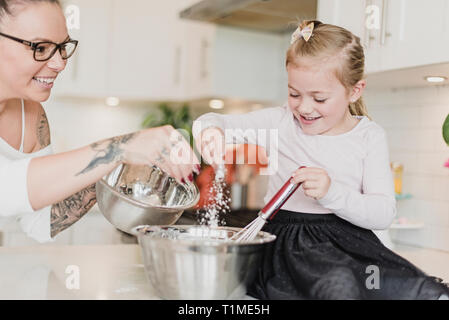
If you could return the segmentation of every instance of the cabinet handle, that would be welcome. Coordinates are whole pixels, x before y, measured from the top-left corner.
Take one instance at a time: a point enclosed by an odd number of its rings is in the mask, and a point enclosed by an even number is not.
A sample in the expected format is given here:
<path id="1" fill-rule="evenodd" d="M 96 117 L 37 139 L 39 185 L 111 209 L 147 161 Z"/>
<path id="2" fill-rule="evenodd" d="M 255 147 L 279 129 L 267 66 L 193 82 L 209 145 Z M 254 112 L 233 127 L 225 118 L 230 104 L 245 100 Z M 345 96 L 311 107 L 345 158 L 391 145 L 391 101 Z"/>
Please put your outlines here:
<path id="1" fill-rule="evenodd" d="M 180 46 L 176 46 L 175 51 L 175 55 L 174 74 L 174 83 L 175 85 L 179 85 L 180 83 L 181 63 L 181 50 L 182 50 Z"/>
<path id="2" fill-rule="evenodd" d="M 208 40 L 203 38 L 201 41 L 201 45 L 200 64 L 200 79 L 205 79 L 208 77 L 207 58 L 207 50 L 209 46 Z"/>
<path id="3" fill-rule="evenodd" d="M 386 33 L 386 21 L 387 13 L 388 7 L 387 9 L 388 4 L 388 0 L 382 0 L 382 18 L 381 37 L 381 45 L 384 45 L 386 41 L 387 34 Z M 390 33 L 389 35 L 391 35 Z"/>

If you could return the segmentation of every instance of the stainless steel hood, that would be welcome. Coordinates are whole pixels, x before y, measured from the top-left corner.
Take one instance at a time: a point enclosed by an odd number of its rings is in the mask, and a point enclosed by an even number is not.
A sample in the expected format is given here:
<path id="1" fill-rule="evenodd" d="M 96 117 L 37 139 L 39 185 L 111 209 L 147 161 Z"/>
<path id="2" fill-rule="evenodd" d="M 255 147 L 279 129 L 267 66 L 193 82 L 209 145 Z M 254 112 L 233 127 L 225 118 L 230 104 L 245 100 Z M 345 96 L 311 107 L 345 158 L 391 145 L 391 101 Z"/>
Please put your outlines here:
<path id="1" fill-rule="evenodd" d="M 295 22 L 307 19 L 316 19 L 317 0 L 199 0 L 198 2 L 180 12 L 180 18 L 210 22 L 225 25 L 251 29 L 268 32 L 282 33 L 292 31 L 295 27 Z"/>

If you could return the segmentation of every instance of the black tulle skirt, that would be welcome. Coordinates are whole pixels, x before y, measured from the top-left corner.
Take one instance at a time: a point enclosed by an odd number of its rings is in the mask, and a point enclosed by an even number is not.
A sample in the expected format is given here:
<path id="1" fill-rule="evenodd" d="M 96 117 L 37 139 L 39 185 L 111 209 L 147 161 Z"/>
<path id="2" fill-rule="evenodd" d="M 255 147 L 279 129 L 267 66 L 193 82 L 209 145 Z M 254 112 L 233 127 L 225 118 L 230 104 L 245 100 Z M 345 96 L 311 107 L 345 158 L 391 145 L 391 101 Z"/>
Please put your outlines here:
<path id="1" fill-rule="evenodd" d="M 310 214 L 280 210 L 272 221 L 268 222 L 263 230 L 276 235 L 277 239 L 266 247 L 263 259 L 255 280 L 249 287 L 248 295 L 261 299 L 437 299 L 443 294 L 449 295 L 449 287 L 438 278 L 428 275 L 406 260 L 385 247 L 372 231 L 358 227 L 332 214 Z"/>

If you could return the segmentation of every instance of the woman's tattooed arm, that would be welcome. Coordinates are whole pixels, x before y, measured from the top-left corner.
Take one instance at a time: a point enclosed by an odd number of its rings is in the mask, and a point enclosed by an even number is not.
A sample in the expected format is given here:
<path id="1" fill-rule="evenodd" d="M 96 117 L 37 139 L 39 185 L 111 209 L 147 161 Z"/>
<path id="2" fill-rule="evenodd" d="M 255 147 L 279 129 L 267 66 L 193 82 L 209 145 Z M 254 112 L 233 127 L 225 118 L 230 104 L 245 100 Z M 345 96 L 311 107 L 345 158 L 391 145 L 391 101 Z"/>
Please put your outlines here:
<path id="1" fill-rule="evenodd" d="M 51 226 L 51 236 L 53 237 L 70 226 L 84 216 L 96 203 L 96 199 L 95 184 L 94 184 L 58 203 L 52 205 L 50 222 Z M 50 145 L 50 131 L 47 117 L 44 110 L 41 108 L 38 113 L 36 125 L 37 148 L 42 149 Z"/>
<path id="2" fill-rule="evenodd" d="M 73 224 L 84 216 L 96 203 L 95 183 L 89 187 L 75 194 L 59 203 L 53 205 L 51 211 L 51 236 L 53 237 Z M 122 147 L 134 137 L 136 133 L 132 133 L 122 136 L 116 137 L 92 144 L 90 147 L 96 152 L 95 156 L 83 170 L 76 174 L 77 176 L 85 173 L 103 164 L 107 164 L 122 159 L 124 151 Z"/>
<path id="3" fill-rule="evenodd" d="M 96 194 L 95 183 L 87 188 L 56 204 L 52 205 L 51 212 L 51 237 L 56 236 L 60 232 L 64 230 L 83 217 L 96 203 Z"/>
<path id="4" fill-rule="evenodd" d="M 77 174 L 78 175 L 85 173 L 102 164 L 108 164 L 114 161 L 121 159 L 125 150 L 122 149 L 122 145 L 130 141 L 137 133 L 132 133 L 121 136 L 112 138 L 102 142 L 97 143 L 93 143 L 91 146 L 92 149 L 97 152 L 94 158 L 90 162 L 87 167 Z"/>
<path id="5" fill-rule="evenodd" d="M 51 140 L 50 135 L 50 133 L 48 121 L 45 111 L 41 108 L 38 113 L 36 127 L 36 132 L 37 142 L 39 146 L 39 149 L 42 149 L 50 145 Z"/>

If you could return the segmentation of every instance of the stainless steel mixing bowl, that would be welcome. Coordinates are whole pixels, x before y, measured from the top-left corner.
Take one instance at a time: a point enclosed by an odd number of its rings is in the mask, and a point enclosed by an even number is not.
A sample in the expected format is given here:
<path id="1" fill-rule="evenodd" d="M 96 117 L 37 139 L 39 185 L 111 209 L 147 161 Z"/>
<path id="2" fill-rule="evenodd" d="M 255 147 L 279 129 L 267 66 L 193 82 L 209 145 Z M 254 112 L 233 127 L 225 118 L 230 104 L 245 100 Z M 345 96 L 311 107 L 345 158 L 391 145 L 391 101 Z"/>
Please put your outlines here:
<path id="1" fill-rule="evenodd" d="M 155 166 L 135 165 L 122 164 L 102 179 L 96 183 L 96 192 L 98 205 L 100 210 L 108 221 L 117 228 L 129 234 L 133 228 L 140 225 L 170 225 L 175 223 L 181 216 L 183 211 L 196 205 L 199 200 L 200 195 L 197 186 L 193 183 L 179 184 L 177 181 Z"/>
<path id="2" fill-rule="evenodd" d="M 177 226 L 138 226 L 132 232 L 137 235 L 142 254 L 146 275 L 159 297 L 172 300 L 183 299 L 193 300 L 198 299 L 241 299 L 246 293 L 247 285 L 254 279 L 265 246 L 275 240 L 275 236 L 265 232 L 260 232 L 254 241 L 243 243 L 238 243 L 230 240 L 226 240 L 241 229 L 228 227 L 213 227 L 176 225 Z"/>

